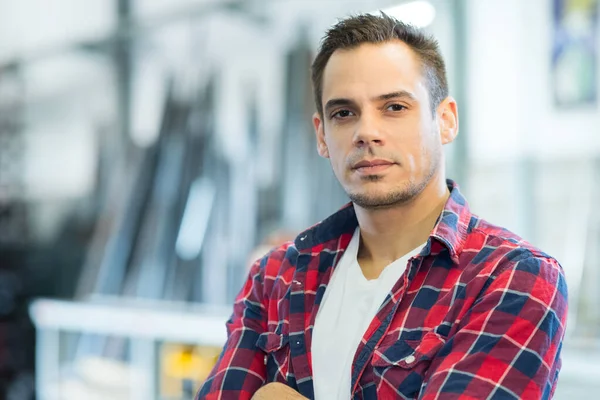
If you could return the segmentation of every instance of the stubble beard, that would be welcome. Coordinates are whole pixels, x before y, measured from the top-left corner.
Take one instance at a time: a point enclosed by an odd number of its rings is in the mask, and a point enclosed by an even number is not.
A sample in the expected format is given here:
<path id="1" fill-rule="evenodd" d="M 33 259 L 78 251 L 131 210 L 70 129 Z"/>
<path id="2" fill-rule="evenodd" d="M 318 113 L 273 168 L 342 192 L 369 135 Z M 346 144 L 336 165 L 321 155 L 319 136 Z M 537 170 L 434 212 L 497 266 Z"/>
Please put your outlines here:
<path id="1" fill-rule="evenodd" d="M 420 181 L 410 180 L 403 185 L 392 189 L 386 193 L 380 194 L 373 194 L 347 191 L 347 195 L 354 204 L 362 208 L 371 210 L 391 208 L 397 206 L 408 203 L 419 195 L 424 190 L 434 177 L 439 168 L 441 161 L 441 154 L 434 154 L 430 165 L 426 175 Z M 383 175 L 368 175 L 362 179 L 375 183 L 383 179 Z"/>

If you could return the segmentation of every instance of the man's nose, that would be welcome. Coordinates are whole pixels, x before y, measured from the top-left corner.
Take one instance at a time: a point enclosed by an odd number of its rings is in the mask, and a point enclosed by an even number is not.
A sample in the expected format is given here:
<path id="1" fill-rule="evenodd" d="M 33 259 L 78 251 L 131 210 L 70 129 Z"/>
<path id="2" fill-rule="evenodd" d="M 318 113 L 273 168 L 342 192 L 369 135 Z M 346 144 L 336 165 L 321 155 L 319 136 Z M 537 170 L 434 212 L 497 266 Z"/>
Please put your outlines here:
<path id="1" fill-rule="evenodd" d="M 384 144 L 384 138 L 378 123 L 377 118 L 371 115 L 363 113 L 358 121 L 354 135 L 354 142 L 355 146 L 359 147 L 371 145 L 378 145 L 380 146 Z"/>

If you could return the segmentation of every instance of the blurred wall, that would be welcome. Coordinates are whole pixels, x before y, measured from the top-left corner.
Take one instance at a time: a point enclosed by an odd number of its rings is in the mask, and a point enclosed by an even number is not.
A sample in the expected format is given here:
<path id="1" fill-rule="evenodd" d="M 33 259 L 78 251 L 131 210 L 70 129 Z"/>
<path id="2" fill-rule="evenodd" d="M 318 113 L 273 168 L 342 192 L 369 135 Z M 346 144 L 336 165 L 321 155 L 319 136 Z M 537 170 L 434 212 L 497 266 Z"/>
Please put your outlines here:
<path id="1" fill-rule="evenodd" d="M 496 216 L 496 221 L 525 232 L 531 229 L 526 226 L 528 218 L 522 218 L 519 202 L 520 180 L 526 172 L 522 167 L 523 160 L 531 160 L 548 167 L 567 163 L 568 171 L 554 175 L 554 185 L 546 185 L 536 179 L 534 192 L 544 194 L 536 201 L 542 201 L 566 195 L 571 190 L 578 188 L 572 184 L 588 185 L 592 182 L 581 182 L 573 177 L 582 176 L 588 161 L 600 155 L 600 114 L 598 106 L 569 109 L 556 106 L 552 94 L 551 59 L 552 43 L 552 2 L 545 0 L 518 1 L 470 0 L 468 8 L 469 31 L 473 33 L 468 41 L 468 77 L 469 97 L 468 110 L 470 133 L 469 138 L 470 156 L 473 163 L 472 176 L 477 185 L 473 192 L 473 200 L 484 215 Z M 552 227 L 553 223 L 546 224 L 541 220 L 538 232 L 528 232 L 534 235 Z M 547 212 L 556 216 L 561 212 Z M 556 211 L 564 210 L 561 204 Z"/>
<path id="2" fill-rule="evenodd" d="M 469 198 L 473 209 L 487 219 L 515 231 L 559 260 L 565 269 L 569 285 L 572 311 L 576 310 L 581 300 L 593 309 L 599 300 L 595 287 L 600 280 L 598 258 L 599 238 L 597 234 L 600 223 L 597 209 L 600 181 L 599 165 L 600 151 L 600 112 L 598 104 L 567 107 L 556 104 L 552 88 L 556 82 L 552 75 L 553 17 L 553 1 L 545 0 L 468 0 L 467 82 L 469 100 L 466 105 L 469 130 L 468 143 L 471 162 L 469 173 Z M 588 318 L 597 319 L 599 313 L 592 311 Z M 578 80 L 577 73 L 567 77 Z M 582 291 L 586 292 L 582 300 L 578 297 Z M 575 326 L 573 319 L 570 328 Z"/>

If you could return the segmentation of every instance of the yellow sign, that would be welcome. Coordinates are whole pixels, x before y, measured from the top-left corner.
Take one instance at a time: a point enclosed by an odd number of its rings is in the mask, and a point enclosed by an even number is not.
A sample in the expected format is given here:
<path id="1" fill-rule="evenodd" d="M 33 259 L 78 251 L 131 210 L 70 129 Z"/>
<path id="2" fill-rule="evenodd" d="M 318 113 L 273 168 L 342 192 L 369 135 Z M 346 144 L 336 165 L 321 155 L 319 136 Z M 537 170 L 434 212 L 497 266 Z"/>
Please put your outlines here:
<path id="1" fill-rule="evenodd" d="M 172 400 L 187 399 L 189 395 L 190 386 L 197 390 L 213 368 L 220 354 L 221 348 L 205 346 L 195 346 L 166 343 L 162 345 L 160 363 L 160 390 L 162 398 Z"/>

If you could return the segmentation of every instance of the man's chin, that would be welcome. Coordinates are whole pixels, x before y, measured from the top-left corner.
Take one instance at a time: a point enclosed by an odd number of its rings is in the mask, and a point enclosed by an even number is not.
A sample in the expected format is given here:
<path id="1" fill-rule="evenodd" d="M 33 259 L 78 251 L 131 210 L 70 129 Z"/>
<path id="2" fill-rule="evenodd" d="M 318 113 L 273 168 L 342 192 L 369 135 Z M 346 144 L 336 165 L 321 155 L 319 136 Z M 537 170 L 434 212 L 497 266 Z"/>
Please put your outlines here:
<path id="1" fill-rule="evenodd" d="M 391 208 L 408 202 L 414 197 L 410 193 L 396 192 L 397 193 L 375 195 L 373 194 L 356 194 L 348 193 L 350 200 L 356 205 L 365 209 L 382 209 Z"/>

